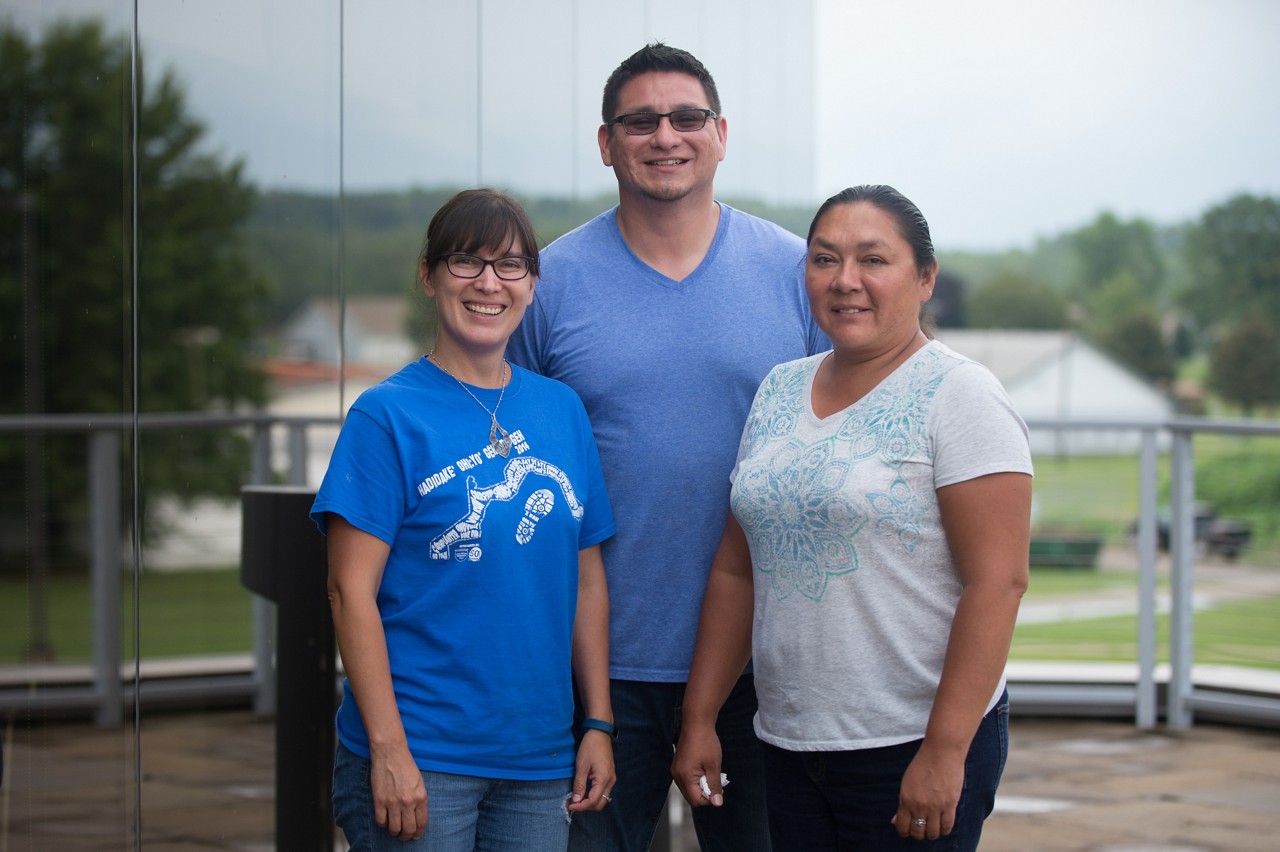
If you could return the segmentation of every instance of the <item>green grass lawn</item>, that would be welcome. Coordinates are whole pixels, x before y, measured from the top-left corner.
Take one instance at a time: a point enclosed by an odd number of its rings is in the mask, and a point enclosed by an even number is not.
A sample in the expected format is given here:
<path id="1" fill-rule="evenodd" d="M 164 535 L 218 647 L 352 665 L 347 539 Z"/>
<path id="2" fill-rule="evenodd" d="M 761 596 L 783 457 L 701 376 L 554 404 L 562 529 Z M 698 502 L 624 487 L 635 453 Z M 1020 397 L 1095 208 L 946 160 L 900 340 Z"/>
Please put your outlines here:
<path id="1" fill-rule="evenodd" d="M 240 585 L 238 569 L 144 574 L 139 588 L 141 653 L 143 658 L 246 652 L 252 648 L 251 594 Z M 50 580 L 48 626 L 55 659 L 60 662 L 88 662 L 91 658 L 90 585 L 86 576 L 56 576 Z M 0 664 L 14 664 L 24 659 L 29 643 L 29 587 L 25 579 L 0 579 Z M 122 588 L 123 653 L 126 659 L 132 659 L 133 637 L 133 591 L 131 579 Z"/>
<path id="2" fill-rule="evenodd" d="M 1139 484 L 1139 458 L 1135 456 L 1068 457 L 1036 456 L 1033 490 L 1034 526 L 1041 529 L 1066 530 L 1096 534 L 1115 544 L 1124 540 L 1138 512 Z M 1212 503 L 1220 516 L 1248 521 L 1254 538 L 1248 560 L 1255 564 L 1280 566 L 1280 439 L 1264 436 L 1242 437 L 1208 434 L 1196 436 L 1193 447 L 1197 473 L 1197 499 Z M 1169 503 L 1169 457 L 1163 453 L 1158 460 L 1157 501 L 1163 506 Z"/>
<path id="3" fill-rule="evenodd" d="M 1196 612 L 1193 627 L 1195 663 L 1233 665 L 1280 670 L 1280 597 L 1269 597 L 1229 603 Z M 1137 616 L 1120 616 L 1044 624 L 1022 625 L 1015 629 L 1011 659 L 1024 660 L 1098 661 L 1135 661 L 1137 657 Z M 1157 614 L 1157 655 L 1160 662 L 1168 662 L 1168 615 Z"/>
<path id="4" fill-rule="evenodd" d="M 1107 591 L 1119 589 L 1133 589 L 1136 597 L 1137 589 L 1137 575 L 1133 573 L 1091 570 L 1076 568 L 1037 567 L 1031 568 L 1029 585 L 1026 598 L 1084 594 L 1091 592 Z"/>
<path id="5" fill-rule="evenodd" d="M 248 652 L 251 648 L 251 595 L 240 584 L 237 569 L 145 574 L 140 585 L 142 658 Z M 1280 669 L 1280 597 L 1234 603 L 1197 614 L 1195 624 L 1196 661 Z M 1015 633 L 1012 658 L 1025 660 L 1126 661 L 1136 660 L 1136 617 L 1114 617 L 1018 627 Z M 91 658 L 88 578 L 59 576 L 51 583 L 49 624 L 56 661 L 88 662 Z M 1033 571 L 1027 600 L 1121 589 L 1137 590 L 1134 574 L 1036 567 Z M 0 666 L 22 662 L 28 643 L 28 590 L 25 580 L 0 579 Z M 122 590 L 124 654 L 132 658 L 132 584 Z M 1167 617 L 1158 617 L 1160 654 L 1167 645 Z"/>

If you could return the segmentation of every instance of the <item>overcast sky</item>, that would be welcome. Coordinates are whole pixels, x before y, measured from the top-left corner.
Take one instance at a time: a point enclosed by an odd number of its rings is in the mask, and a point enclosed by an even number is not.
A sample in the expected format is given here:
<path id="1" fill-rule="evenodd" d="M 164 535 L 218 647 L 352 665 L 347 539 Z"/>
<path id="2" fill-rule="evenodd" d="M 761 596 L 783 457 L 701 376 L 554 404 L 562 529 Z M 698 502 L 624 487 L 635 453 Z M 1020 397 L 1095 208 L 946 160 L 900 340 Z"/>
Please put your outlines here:
<path id="1" fill-rule="evenodd" d="M 730 128 L 728 155 L 718 180 L 721 193 L 812 205 L 851 183 L 890 182 L 919 203 L 943 249 L 1031 247 L 1035 239 L 1084 225 L 1104 210 L 1168 225 L 1190 219 L 1238 192 L 1280 195 L 1280 2 L 1266 0 L 916 0 L 912 3 L 813 1 L 811 7 L 774 0 L 646 0 L 628 5 L 599 0 L 482 0 L 483 14 L 457 0 L 185 0 L 138 0 L 138 21 L 148 66 L 172 65 L 187 88 L 190 110 L 207 123 L 211 148 L 245 160 L 250 177 L 264 186 L 333 190 L 340 179 L 348 190 L 484 182 L 533 193 L 593 194 L 615 186 L 594 149 L 600 87 L 617 62 L 647 40 L 660 39 L 698 53 L 718 79 Z M 68 9 L 97 11 L 119 25 L 131 24 L 132 5 L 118 0 L 0 0 L 0 9 L 26 24 Z"/>
<path id="2" fill-rule="evenodd" d="M 853 3 L 819 0 L 817 183 L 822 188 L 878 179 L 896 184 L 922 207 L 942 244 L 987 247 L 1022 245 L 1090 221 L 1102 210 L 1169 223 L 1187 220 L 1240 191 L 1280 195 L 1280 3 L 1273 0 L 967 0 L 963 2 Z"/>

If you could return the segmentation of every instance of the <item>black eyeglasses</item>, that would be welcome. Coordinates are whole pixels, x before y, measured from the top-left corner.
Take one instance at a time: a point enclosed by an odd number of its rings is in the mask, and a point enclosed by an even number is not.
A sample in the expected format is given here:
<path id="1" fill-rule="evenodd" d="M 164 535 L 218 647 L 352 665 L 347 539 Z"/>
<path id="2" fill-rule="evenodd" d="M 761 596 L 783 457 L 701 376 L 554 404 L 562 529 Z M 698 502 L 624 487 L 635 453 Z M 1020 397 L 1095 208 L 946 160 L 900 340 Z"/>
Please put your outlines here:
<path id="1" fill-rule="evenodd" d="M 626 134 L 636 136 L 650 135 L 657 130 L 662 118 L 667 118 L 672 128 L 680 132 L 693 132 L 703 129 L 708 119 L 717 118 L 717 113 L 709 109 L 689 108 L 665 113 L 640 112 L 618 116 L 607 124 L 611 127 L 617 124 L 621 124 Z"/>
<path id="2" fill-rule="evenodd" d="M 457 277 L 465 279 L 474 279 L 480 276 L 486 266 L 492 266 L 498 278 L 512 281 L 521 279 L 528 275 L 532 268 L 532 258 L 521 256 L 507 256 L 491 260 L 487 260 L 471 254 L 459 252 L 441 255 L 450 272 Z"/>

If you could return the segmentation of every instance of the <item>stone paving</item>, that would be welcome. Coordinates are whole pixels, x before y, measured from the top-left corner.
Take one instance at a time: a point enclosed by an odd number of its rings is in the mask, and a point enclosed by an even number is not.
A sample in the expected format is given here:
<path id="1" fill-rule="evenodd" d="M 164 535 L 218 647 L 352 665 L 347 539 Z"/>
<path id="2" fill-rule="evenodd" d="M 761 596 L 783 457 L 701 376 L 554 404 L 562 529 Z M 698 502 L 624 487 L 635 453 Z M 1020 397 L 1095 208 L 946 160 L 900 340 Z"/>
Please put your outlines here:
<path id="1" fill-rule="evenodd" d="M 1015 719 L 1011 726 L 1011 750 L 995 813 L 988 822 L 982 848 L 994 852 L 1087 850 L 1091 852 L 1215 852 L 1280 849 L 1280 732 L 1202 724 L 1184 732 L 1142 731 L 1127 723 L 1084 720 Z M 140 776 L 135 773 L 133 729 L 101 730 L 81 722 L 7 729 L 4 784 L 0 791 L 0 850 L 47 850 L 72 852 L 131 849 L 141 803 L 141 848 L 158 852 L 265 852 L 274 848 L 274 722 L 243 711 L 145 716 L 141 723 Z M 694 852 L 689 822 L 677 811 L 672 852 Z"/>

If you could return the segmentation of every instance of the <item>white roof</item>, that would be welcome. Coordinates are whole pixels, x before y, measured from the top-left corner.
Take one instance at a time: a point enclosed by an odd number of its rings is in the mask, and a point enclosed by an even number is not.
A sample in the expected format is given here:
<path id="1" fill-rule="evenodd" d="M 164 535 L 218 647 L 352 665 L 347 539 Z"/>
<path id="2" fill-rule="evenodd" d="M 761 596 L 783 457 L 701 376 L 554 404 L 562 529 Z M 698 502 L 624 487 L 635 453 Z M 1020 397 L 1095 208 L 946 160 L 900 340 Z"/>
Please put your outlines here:
<path id="1" fill-rule="evenodd" d="M 1165 394 L 1074 333 L 1059 331 L 1026 331 L 942 329 L 936 338 L 957 352 L 978 361 L 991 370 L 1005 388 L 1019 414 L 1027 421 L 1062 420 L 1147 422 L 1165 419 L 1173 413 L 1173 405 Z M 1110 433 L 1104 441 L 1079 439 L 1084 443 L 1112 445 L 1118 436 Z M 1129 438 L 1120 443 L 1130 447 Z"/>

